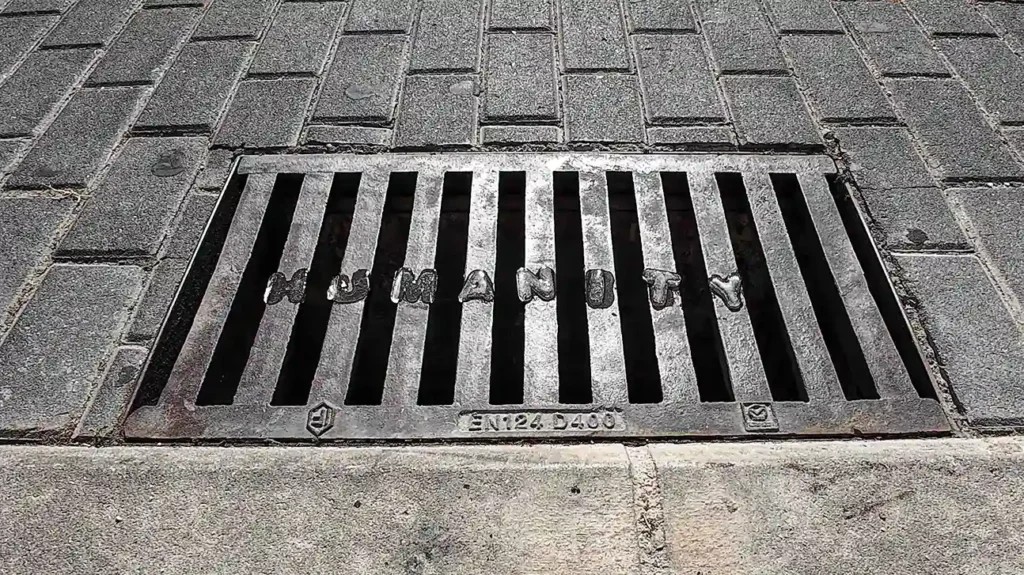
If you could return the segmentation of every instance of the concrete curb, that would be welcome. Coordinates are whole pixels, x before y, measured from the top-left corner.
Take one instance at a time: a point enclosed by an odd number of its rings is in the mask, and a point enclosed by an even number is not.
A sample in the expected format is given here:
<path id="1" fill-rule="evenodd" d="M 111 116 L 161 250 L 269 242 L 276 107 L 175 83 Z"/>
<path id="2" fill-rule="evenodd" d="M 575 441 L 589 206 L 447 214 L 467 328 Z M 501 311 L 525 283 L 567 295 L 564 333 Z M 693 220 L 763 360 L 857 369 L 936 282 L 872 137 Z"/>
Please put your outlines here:
<path id="1" fill-rule="evenodd" d="M 839 574 L 945 573 L 994 575 L 1024 572 L 1019 527 L 1024 517 L 1024 440 L 1011 438 L 845 442 L 666 444 L 625 448 L 621 445 L 314 448 L 121 447 L 103 448 L 0 446 L 0 525 L 7 525 L 0 561 L 2 573 L 520 573 Z"/>

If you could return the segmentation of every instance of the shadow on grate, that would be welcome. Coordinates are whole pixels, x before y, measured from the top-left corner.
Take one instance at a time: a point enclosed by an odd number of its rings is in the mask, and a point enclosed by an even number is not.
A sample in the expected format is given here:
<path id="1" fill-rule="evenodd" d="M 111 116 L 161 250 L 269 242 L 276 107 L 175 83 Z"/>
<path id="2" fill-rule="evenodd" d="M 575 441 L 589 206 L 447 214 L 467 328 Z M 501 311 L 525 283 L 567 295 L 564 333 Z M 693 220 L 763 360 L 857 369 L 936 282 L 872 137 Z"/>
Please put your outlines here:
<path id="1" fill-rule="evenodd" d="M 242 157 L 199 247 L 146 370 L 124 433 L 131 439 L 347 439 L 623 437 L 909 434 L 949 431 L 926 368 L 859 214 L 834 179 L 834 167 L 828 158 L 791 156 L 570 154 L 367 155 Z"/>

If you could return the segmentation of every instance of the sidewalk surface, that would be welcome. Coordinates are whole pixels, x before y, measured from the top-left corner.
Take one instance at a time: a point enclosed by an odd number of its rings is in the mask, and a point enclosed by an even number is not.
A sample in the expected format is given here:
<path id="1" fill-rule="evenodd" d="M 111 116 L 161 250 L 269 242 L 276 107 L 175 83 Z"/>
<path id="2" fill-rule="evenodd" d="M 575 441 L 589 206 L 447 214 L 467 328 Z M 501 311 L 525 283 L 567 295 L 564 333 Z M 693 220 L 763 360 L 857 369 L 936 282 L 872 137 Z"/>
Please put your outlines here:
<path id="1" fill-rule="evenodd" d="M 1020 525 L 1024 517 L 1024 444 L 1018 438 L 762 444 L 623 445 L 355 448 L 0 447 L 0 524 L 6 525 L 0 568 L 5 573 L 153 573 L 284 574 L 335 573 L 472 575 L 489 574 L 793 575 L 896 574 L 1015 575 L 1024 572 Z"/>
<path id="2" fill-rule="evenodd" d="M 0 437 L 30 441 L 119 443 L 118 428 L 141 367 L 236 156 L 247 153 L 531 150 L 828 153 L 848 178 L 918 338 L 955 431 L 952 438 L 904 442 L 709 446 L 622 446 L 348 449 L 102 447 L 0 447 L 0 526 L 0 572 L 70 572 L 326 572 L 350 561 L 365 573 L 595 572 L 765 573 L 1024 573 L 1017 528 L 1021 519 L 1020 444 L 1012 439 L 969 439 L 1024 425 L 1024 2 L 953 0 L 360 0 L 312 2 L 269 0 L 0 0 Z M 646 471 L 661 483 L 653 534 L 643 535 Z M 395 466 L 399 484 L 378 479 L 382 461 Z M 241 533 L 267 541 L 234 550 Z"/>

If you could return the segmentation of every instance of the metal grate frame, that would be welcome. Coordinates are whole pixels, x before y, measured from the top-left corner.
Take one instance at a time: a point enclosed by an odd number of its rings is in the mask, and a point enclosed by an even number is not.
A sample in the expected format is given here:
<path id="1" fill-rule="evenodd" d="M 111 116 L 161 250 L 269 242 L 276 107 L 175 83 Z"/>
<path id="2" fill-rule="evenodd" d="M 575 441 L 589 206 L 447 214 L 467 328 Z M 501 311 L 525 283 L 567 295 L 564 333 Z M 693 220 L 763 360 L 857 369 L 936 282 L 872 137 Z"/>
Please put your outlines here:
<path id="1" fill-rule="evenodd" d="M 371 439 L 746 436 L 941 433 L 950 429 L 938 402 L 919 395 L 874 299 L 825 177 L 836 173 L 830 158 L 809 156 L 466 153 L 462 154 L 322 155 L 242 156 L 236 174 L 247 178 L 220 255 L 187 337 L 156 405 L 139 406 L 125 421 L 125 437 L 140 439 Z M 701 401 L 681 305 L 672 305 L 672 289 L 651 289 L 651 315 L 662 396 L 658 403 L 629 403 L 618 306 L 595 301 L 585 309 L 590 348 L 592 404 L 558 403 L 557 299 L 537 281 L 524 315 L 524 396 L 522 405 L 490 405 L 488 397 L 494 304 L 481 292 L 469 295 L 462 308 L 454 400 L 450 406 L 416 404 L 430 304 L 415 296 L 423 271 L 434 267 L 443 178 L 447 172 L 472 172 L 465 270 L 495 275 L 499 173 L 524 171 L 525 268 L 536 273 L 545 266 L 556 272 L 552 174 L 563 171 L 578 172 L 584 267 L 588 270 L 615 270 L 606 172 L 632 173 L 644 268 L 654 275 L 631 280 L 659 284 L 655 272 L 676 270 L 661 173 L 685 173 L 695 214 L 733 401 Z M 381 405 L 345 405 L 364 307 L 357 270 L 372 270 L 387 186 L 392 172 L 418 173 L 404 266 L 412 273 L 406 284 L 393 287 L 398 304 Z M 306 405 L 270 405 L 305 285 L 293 280 L 311 265 L 334 176 L 339 173 L 361 173 L 348 240 L 340 271 L 349 282 L 338 284 L 316 372 Z M 266 307 L 237 390 L 229 405 L 196 405 L 199 394 L 247 264 L 278 174 L 305 174 L 281 259 L 264 295 Z M 715 174 L 741 173 L 778 302 L 806 392 L 806 401 L 774 401 L 767 381 L 737 274 L 738 268 Z M 795 174 L 879 398 L 847 400 L 818 324 L 770 179 L 770 174 Z M 586 285 L 599 286 L 600 273 Z M 494 291 L 518 287 L 494 284 Z M 351 303 L 337 303 L 352 293 Z"/>

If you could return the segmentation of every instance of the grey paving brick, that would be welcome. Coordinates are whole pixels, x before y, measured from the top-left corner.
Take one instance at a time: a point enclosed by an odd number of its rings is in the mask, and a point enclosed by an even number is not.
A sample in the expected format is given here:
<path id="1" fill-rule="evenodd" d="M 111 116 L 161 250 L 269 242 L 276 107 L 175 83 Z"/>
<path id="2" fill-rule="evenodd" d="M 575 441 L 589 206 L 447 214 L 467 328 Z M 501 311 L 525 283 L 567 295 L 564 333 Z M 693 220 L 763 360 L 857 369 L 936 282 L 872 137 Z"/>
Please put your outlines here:
<path id="1" fill-rule="evenodd" d="M 94 58 L 96 51 L 89 49 L 78 50 L 42 51 L 31 54 L 10 78 L 0 88 L 0 136 L 8 137 L 30 135 L 56 104 L 67 95 Z"/>
<path id="2" fill-rule="evenodd" d="M 946 257 L 900 255 L 895 257 L 908 278 L 907 287 L 919 300 L 925 326 L 951 385 L 954 396 L 970 422 L 976 425 L 1020 423 L 1024 412 L 1024 388 L 1020 384 L 1020 374 L 1024 372 L 1024 340 L 978 260 L 974 256 Z"/>
<path id="3" fill-rule="evenodd" d="M 475 127 L 478 89 L 474 75 L 455 75 L 451 76 L 410 76 L 406 80 L 398 115 L 395 146 L 414 147 L 437 145 L 472 145 Z"/>
<path id="4" fill-rule="evenodd" d="M 220 191 L 224 186 L 229 176 L 234 160 L 235 152 L 224 149 L 216 149 L 210 151 L 207 157 L 206 163 L 196 179 L 195 186 L 200 189 Z"/>
<path id="5" fill-rule="evenodd" d="M 709 42 L 718 69 L 724 72 L 746 72 L 787 71 L 786 65 L 778 46 L 775 34 L 762 13 L 756 0 L 696 0 L 705 34 Z"/>
<path id="6" fill-rule="evenodd" d="M 875 79 L 865 65 L 850 40 L 845 35 L 812 35 L 808 36 L 787 36 L 782 39 L 782 45 L 789 55 L 799 79 L 820 119 L 825 121 L 864 120 L 882 121 L 895 119 L 895 115 Z"/>
<path id="7" fill-rule="evenodd" d="M 322 70 L 344 9 L 344 4 L 332 2 L 323 3 L 284 3 L 278 12 L 249 69 L 249 74 L 302 73 L 319 74 Z"/>
<path id="8" fill-rule="evenodd" d="M 393 136 L 393 130 L 385 128 L 380 128 L 356 126 L 340 126 L 315 125 L 307 127 L 302 143 L 337 144 L 361 144 L 387 146 L 391 143 Z"/>
<path id="9" fill-rule="evenodd" d="M 1024 4 L 1014 3 L 986 3 L 980 7 L 989 17 L 1003 37 L 1015 45 L 1016 50 L 1024 50 Z"/>
<path id="10" fill-rule="evenodd" d="M 482 139 L 484 144 L 508 144 L 561 142 L 561 136 L 560 129 L 555 126 L 484 126 L 481 131 Z"/>
<path id="11" fill-rule="evenodd" d="M 986 108 L 988 112 L 994 114 L 1002 122 L 1024 122 L 1024 62 L 997 38 L 974 37 L 970 38 L 942 39 L 937 42 L 940 49 Z"/>
<path id="12" fill-rule="evenodd" d="M 604 70 L 628 70 L 630 65 L 624 27 L 618 0 L 558 0 L 561 17 L 562 60 L 565 71 Z"/>
<path id="13" fill-rule="evenodd" d="M 352 0 L 345 26 L 345 32 L 409 32 L 412 18 L 413 0 Z"/>
<path id="14" fill-rule="evenodd" d="M 47 37 L 42 46 L 104 45 L 122 28 L 136 6 L 136 0 L 79 0 Z"/>
<path id="15" fill-rule="evenodd" d="M 481 35 L 483 1 L 479 0 L 423 0 L 410 59 L 410 71 L 431 71 L 469 72 L 478 70 Z"/>
<path id="16" fill-rule="evenodd" d="M 782 33 L 797 32 L 844 32 L 843 28 L 832 8 L 830 0 L 765 0 L 774 24 Z"/>
<path id="17" fill-rule="evenodd" d="M 237 92 L 215 139 L 215 143 L 238 147 L 280 147 L 296 145 L 316 82 L 314 78 L 300 78 L 263 81 L 248 81 L 240 83 Z"/>
<path id="18" fill-rule="evenodd" d="M 103 377 L 74 434 L 75 439 L 97 439 L 110 438 L 114 436 L 121 418 L 131 400 L 142 368 L 147 355 L 147 349 L 139 347 L 119 347 L 115 353 L 114 358 Z"/>
<path id="19" fill-rule="evenodd" d="M 921 75 L 948 75 L 948 71 L 938 54 L 930 46 L 925 35 L 899 3 L 885 2 L 835 2 L 834 4 L 856 31 L 857 36 L 874 64 L 883 75 L 892 76 Z"/>
<path id="20" fill-rule="evenodd" d="M 654 31 L 696 31 L 697 27 L 693 19 L 689 0 L 628 0 L 627 5 L 633 31 L 637 32 Z"/>
<path id="21" fill-rule="evenodd" d="M 56 265 L 51 267 L 41 285 L 0 348 L 0 395 L 3 399 L 3 407 L 0 411 L 0 429 L 17 432 L 70 430 L 88 400 L 101 365 L 125 318 L 127 306 L 139 290 L 141 274 L 137 268 L 126 266 L 70 266 Z"/>
<path id="22" fill-rule="evenodd" d="M 841 149 L 849 158 L 851 170 L 860 188 L 884 189 L 916 187 L 935 187 L 935 182 L 930 175 L 923 160 L 914 148 L 908 133 L 904 128 L 892 127 L 848 127 L 832 129 L 834 135 L 838 138 Z"/>
<path id="23" fill-rule="evenodd" d="M 148 8 L 153 7 L 178 7 L 182 6 L 199 7 L 208 5 L 213 0 L 143 0 L 143 6 Z"/>
<path id="24" fill-rule="evenodd" d="M 155 338 L 170 307 L 188 265 L 188 260 L 174 259 L 163 259 L 155 266 L 150 283 L 147 287 L 145 293 L 137 307 L 137 311 L 125 338 L 125 341 L 136 343 L 146 342 Z"/>
<path id="25" fill-rule="evenodd" d="M 724 109 L 715 86 L 713 73 L 709 68 L 701 37 L 694 35 L 634 35 L 638 71 L 640 76 L 648 118 L 652 122 L 688 120 L 720 121 L 725 119 Z"/>
<path id="26" fill-rule="evenodd" d="M 652 144 L 687 145 L 693 145 L 697 146 L 710 145 L 715 146 L 719 145 L 731 147 L 735 147 L 735 138 L 731 130 L 725 127 L 655 127 L 647 129 L 648 139 Z"/>
<path id="27" fill-rule="evenodd" d="M 894 189 L 862 189 L 862 194 L 880 237 L 881 244 L 890 249 L 965 248 L 969 247 L 966 237 L 954 219 L 942 192 L 937 188 L 898 188 Z"/>
<path id="28" fill-rule="evenodd" d="M 98 187 L 59 248 L 59 253 L 69 255 L 154 255 L 173 215 L 192 182 L 206 151 L 206 138 L 132 138 L 124 145 L 102 183 Z"/>
<path id="29" fill-rule="evenodd" d="M 29 271 L 43 256 L 48 250 L 57 226 L 70 212 L 74 202 L 69 199 L 25 198 L 23 199 L 0 199 L 0 241 L 5 247 L 0 258 L 0 269 L 4 269 L 0 276 L 0 314 L 9 305 Z"/>
<path id="30" fill-rule="evenodd" d="M 570 75 L 565 77 L 566 91 L 566 140 L 573 141 L 640 142 L 645 137 L 639 87 L 635 76 L 610 74 L 598 75 Z"/>
<path id="31" fill-rule="evenodd" d="M 546 34 L 490 34 L 488 40 L 487 89 L 484 95 L 484 116 L 488 119 L 528 120 L 533 119 L 553 119 L 557 117 L 558 109 L 554 56 L 554 38 Z"/>
<path id="32" fill-rule="evenodd" d="M 39 140 L 8 181 L 8 186 L 25 187 L 56 186 L 78 187 L 86 185 L 105 163 L 114 147 L 128 127 L 128 122 L 144 92 L 142 88 L 118 88 L 120 89 L 82 90 L 75 95 L 50 127 Z"/>
<path id="33" fill-rule="evenodd" d="M 164 258 L 176 258 L 186 260 L 190 259 L 197 247 L 211 215 L 217 204 L 218 196 L 209 195 L 193 194 L 187 201 L 178 222 L 170 237 L 166 242 L 164 253 Z"/>
<path id="34" fill-rule="evenodd" d="M 28 16 L 17 18 L 6 18 L 0 19 L 0 77 L 7 75 L 18 61 L 31 50 L 47 30 L 59 19 L 55 16 Z"/>
<path id="35" fill-rule="evenodd" d="M 6 173 L 8 167 L 13 162 L 15 158 L 29 140 L 0 140 L 0 174 Z"/>
<path id="36" fill-rule="evenodd" d="M 1017 150 L 1019 157 L 1024 158 L 1024 130 L 1005 130 L 1004 134 L 1007 138 L 1012 146 Z"/>
<path id="37" fill-rule="evenodd" d="M 268 19 L 275 4 L 275 0 L 213 0 L 193 36 L 194 39 L 226 38 L 250 38 L 255 39 L 261 35 Z"/>
<path id="38" fill-rule="evenodd" d="M 987 124 L 959 82 L 951 80 L 903 80 L 889 80 L 888 86 L 896 101 L 898 110 L 912 131 L 922 140 L 927 153 L 935 160 L 937 167 L 946 179 L 998 179 L 1006 177 L 1020 177 L 1024 173 L 996 134 Z"/>
<path id="39" fill-rule="evenodd" d="M 1024 301 L 1024 231 L 1024 196 L 1018 188 L 997 187 L 959 190 L 950 191 L 963 207 L 986 250 L 1019 300 Z"/>
<path id="40" fill-rule="evenodd" d="M 231 92 L 232 87 L 241 73 L 247 55 L 253 46 L 246 42 L 225 41 L 187 44 L 163 78 L 136 124 L 136 129 L 154 129 L 172 127 L 184 127 L 207 132 L 212 130 Z"/>
<path id="41" fill-rule="evenodd" d="M 965 34 L 986 34 L 991 35 L 996 33 L 981 16 L 976 9 L 974 4 L 966 0 L 906 0 L 906 3 L 922 22 L 929 33 L 936 35 Z"/>
<path id="42" fill-rule="evenodd" d="M 167 63 L 168 59 L 183 42 L 198 16 L 198 9 L 154 9 L 140 11 L 129 23 L 123 32 L 103 57 L 86 82 L 87 85 L 108 84 L 132 84 L 151 83 L 158 79 L 158 73 Z"/>
<path id="43" fill-rule="evenodd" d="M 315 119 L 336 120 L 387 121 L 392 118 L 395 100 L 402 75 L 402 61 L 406 41 L 404 37 L 389 35 L 363 36 L 342 36 L 331 67 L 325 79 L 314 114 Z"/>
<path id="44" fill-rule="evenodd" d="M 538 29 L 549 30 L 552 26 L 552 11 L 551 0 L 492 0 L 489 24 L 490 29 Z"/>
<path id="45" fill-rule="evenodd" d="M 59 13 L 64 11 L 71 5 L 74 0 L 13 0 L 4 8 L 3 13 L 11 15 L 16 14 L 51 13 Z"/>
<path id="46" fill-rule="evenodd" d="M 721 83 L 731 107 L 741 144 L 752 145 L 821 144 L 821 139 L 807 112 L 794 80 L 787 78 L 756 77 L 724 77 Z"/>

